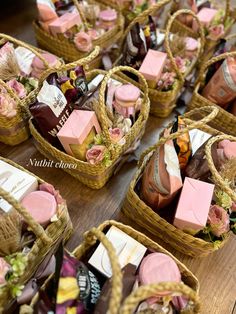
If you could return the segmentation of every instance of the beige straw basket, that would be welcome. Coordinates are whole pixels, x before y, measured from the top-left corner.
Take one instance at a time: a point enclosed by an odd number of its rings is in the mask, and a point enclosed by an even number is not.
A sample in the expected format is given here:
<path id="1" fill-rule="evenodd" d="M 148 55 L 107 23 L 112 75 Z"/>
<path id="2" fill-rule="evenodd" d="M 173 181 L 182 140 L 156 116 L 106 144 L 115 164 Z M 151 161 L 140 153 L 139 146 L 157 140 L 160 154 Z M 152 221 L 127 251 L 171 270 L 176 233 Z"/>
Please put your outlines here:
<path id="1" fill-rule="evenodd" d="M 172 90 L 168 91 L 158 91 L 157 89 L 153 89 L 149 88 L 149 97 L 151 105 L 150 109 L 150 113 L 158 117 L 164 118 L 170 115 L 176 105 L 176 101 L 179 95 L 184 84 L 185 77 L 192 71 L 196 64 L 198 58 L 201 54 L 204 46 L 204 36 L 203 29 L 197 17 L 192 11 L 188 10 L 180 10 L 171 16 L 169 20 L 165 31 L 163 31 L 165 34 L 165 50 L 173 68 L 173 72 L 176 72 L 177 78 Z M 169 39 L 170 39 L 170 33 L 172 29 L 173 22 L 175 21 L 177 16 L 187 13 L 192 15 L 196 20 L 199 25 L 200 39 L 200 43 L 196 58 L 188 69 L 184 75 L 180 71 L 177 66 L 171 51 Z M 149 15 L 153 15 L 166 5 L 170 3 L 170 0 L 162 0 L 143 12 L 132 21 L 126 29 L 122 38 L 122 43 L 121 47 L 123 48 L 128 34 L 129 32 L 136 23 L 141 23 L 145 22 Z M 140 87 L 140 84 L 129 78 L 127 78 L 131 83 L 136 85 L 136 86 Z"/>
<path id="2" fill-rule="evenodd" d="M 195 87 L 192 98 L 188 106 L 187 105 L 187 110 L 191 110 L 196 108 L 200 108 L 206 106 L 214 106 L 218 108 L 219 112 L 216 118 L 211 122 L 212 126 L 218 129 L 227 134 L 229 134 L 235 136 L 236 134 L 236 117 L 222 108 L 218 106 L 214 103 L 202 96 L 199 92 L 200 88 L 204 86 L 205 77 L 208 67 L 218 61 L 226 59 L 228 57 L 236 57 L 236 52 L 234 51 L 235 52 L 230 52 L 222 54 L 216 57 L 214 57 L 208 61 L 202 66 L 199 76 L 199 78 Z"/>
<path id="3" fill-rule="evenodd" d="M 179 20 L 175 19 L 172 29 L 173 33 L 176 33 L 190 37 L 197 38 L 197 33 L 191 28 L 187 26 L 181 22 Z M 219 39 L 218 41 L 214 41 L 207 38 L 206 43 L 205 41 L 204 53 L 202 57 L 206 60 L 212 56 L 215 48 L 219 42 Z M 229 18 L 231 14 L 230 9 L 230 0 L 225 0 L 225 14 L 223 22 L 225 23 L 225 21 Z M 230 26 L 225 30 L 225 35 L 227 35 L 230 31 L 232 25 L 228 25 Z M 176 10 L 176 4 L 174 3 L 172 7 L 173 14 Z M 198 64 L 201 66 L 201 63 Z"/>
<path id="4" fill-rule="evenodd" d="M 236 195 L 223 180 L 217 171 L 213 163 L 211 155 L 211 145 L 215 142 L 223 139 L 236 140 L 236 138 L 228 135 L 224 135 L 219 131 L 214 129 L 206 124 L 217 116 L 218 109 L 213 107 L 207 107 L 191 111 L 183 116 L 183 117 L 188 126 L 183 131 L 174 133 L 166 138 L 161 138 L 156 145 L 153 146 L 144 152 L 139 161 L 139 167 L 129 187 L 123 206 L 123 210 L 126 215 L 144 228 L 170 245 L 177 250 L 185 254 L 195 257 L 205 256 L 215 251 L 224 245 L 229 238 L 229 234 L 219 243 L 217 245 L 186 233 L 172 225 L 162 218 L 141 200 L 135 190 L 136 185 L 153 153 L 154 153 L 158 146 L 163 145 L 168 140 L 176 138 L 181 134 L 187 130 L 198 128 L 211 134 L 214 135 L 206 147 L 206 158 L 213 177 L 213 181 L 219 188 L 227 193 L 234 200 L 236 200 Z M 205 111 L 205 117 L 198 121 L 194 121 L 193 119 L 200 111 L 203 115 Z M 207 115 L 211 110 L 213 111 Z"/>
<path id="5" fill-rule="evenodd" d="M 99 93 L 99 100 L 94 102 L 94 110 L 95 110 L 102 129 L 102 133 L 104 137 L 105 144 L 109 151 L 111 156 L 111 165 L 107 166 L 102 163 L 95 165 L 77 159 L 61 151 L 54 147 L 39 134 L 31 119 L 30 121 L 30 131 L 36 141 L 36 146 L 41 153 L 47 157 L 59 161 L 61 161 L 66 164 L 72 164 L 74 165 L 73 169 L 62 169 L 64 170 L 84 184 L 94 189 L 99 189 L 105 185 L 114 172 L 116 167 L 126 152 L 135 142 L 141 138 L 144 132 L 149 113 L 149 104 L 147 83 L 141 74 L 132 68 L 119 66 L 114 68 L 108 72 L 100 70 L 94 70 L 86 74 L 88 80 L 94 79 L 93 78 L 100 73 L 105 75 Z M 109 133 L 109 120 L 105 103 L 105 93 L 108 80 L 115 74 L 122 71 L 128 71 L 138 76 L 142 82 L 141 90 L 143 91 L 143 97 L 139 116 L 129 132 L 124 137 L 125 141 L 124 145 L 121 145 L 112 143 Z M 82 65 L 87 63 L 86 58 L 76 62 L 77 65 L 81 64 Z M 73 68 L 75 63 L 66 65 L 67 69 Z M 124 83 L 128 82 L 114 75 L 115 78 Z"/>
<path id="6" fill-rule="evenodd" d="M 37 88 L 35 89 L 22 99 L 20 99 L 16 93 L 0 78 L 0 87 L 3 87 L 11 97 L 15 101 L 17 106 L 15 111 L 17 111 L 15 116 L 10 118 L 0 115 L 0 142 L 3 142 L 5 144 L 14 146 L 28 139 L 30 134 L 28 126 L 28 119 L 29 117 L 26 109 L 30 103 L 34 102 L 36 98 L 39 89 Z M 4 34 L 0 34 L 1 45 L 7 41 L 12 43 L 17 46 L 21 46 L 28 49 L 34 53 L 44 64 L 46 69 L 50 68 L 48 62 L 44 59 L 40 53 L 43 51 L 14 38 Z M 39 82 L 40 85 L 40 79 Z"/>
<path id="7" fill-rule="evenodd" d="M 33 24 L 35 32 L 36 39 L 40 47 L 53 53 L 61 57 L 65 60 L 69 62 L 75 61 L 79 59 L 83 58 L 89 55 L 89 53 L 82 52 L 77 49 L 74 43 L 65 38 L 62 39 L 52 35 L 41 27 L 36 20 Z M 102 50 L 110 47 L 114 44 L 118 43 L 123 33 L 124 23 L 124 19 L 121 13 L 118 10 L 117 14 L 118 14 L 117 20 L 115 26 L 111 29 L 107 31 L 101 36 L 97 39 L 93 41 L 93 46 L 99 46 L 101 50 L 101 54 L 94 59 L 90 61 L 89 66 L 90 69 L 94 69 L 100 67 L 102 63 Z M 76 7 L 80 14 L 85 30 L 89 29 L 88 28 L 88 24 L 79 4 L 78 0 L 73 0 Z M 96 2 L 104 9 L 107 5 L 107 1 L 100 0 Z M 108 5 L 113 8 L 112 2 Z"/>
<path id="8" fill-rule="evenodd" d="M 180 312 L 183 314 L 188 314 L 199 313 L 199 309 L 200 305 L 199 300 L 199 283 L 197 279 L 187 267 L 183 264 L 169 252 L 162 247 L 157 243 L 153 241 L 142 233 L 136 230 L 131 227 L 115 221 L 111 220 L 103 222 L 98 228 L 93 228 L 84 234 L 84 241 L 71 253 L 79 260 L 93 250 L 97 243 L 97 239 L 104 244 L 109 256 L 111 263 L 113 276 L 112 277 L 112 288 L 109 306 L 109 314 L 127 314 L 138 305 L 138 302 L 148 297 L 151 292 L 153 293 L 153 288 L 157 292 L 166 291 L 170 291 L 174 296 L 178 291 L 178 295 L 183 294 L 191 300 L 193 310 L 188 312 L 184 311 Z M 183 284 L 169 283 L 163 283 L 153 286 L 142 286 L 137 292 L 133 293 L 124 301 L 124 304 L 121 308 L 122 284 L 122 275 L 115 250 L 104 234 L 111 226 L 115 226 L 145 246 L 152 251 L 165 254 L 171 257 L 177 264 L 181 273 Z M 40 296 L 37 294 L 29 306 L 26 305 L 22 307 L 20 314 L 33 314 L 32 309 Z M 139 295 L 142 294 L 143 298 Z"/>
<path id="9" fill-rule="evenodd" d="M 0 196 L 10 204 L 21 216 L 30 228 L 35 235 L 36 239 L 33 245 L 30 250 L 27 254 L 27 265 L 23 275 L 14 282 L 14 284 L 23 285 L 29 281 L 36 271 L 38 267 L 44 259 L 48 253 L 56 249 L 61 241 L 66 241 L 70 236 L 73 230 L 66 203 L 63 204 L 58 207 L 58 212 L 57 214 L 58 220 L 51 223 L 45 229 L 35 221 L 26 209 L 22 207 L 20 203 L 15 199 L 7 192 L 0 187 Z M 7 307 L 8 303 L 13 299 L 9 285 L 6 285 L 0 288 L 0 312 L 2 313 L 3 309 Z M 9 160 L 0 157 L 0 159 L 19 169 L 32 175 L 36 177 L 39 183 L 44 183 L 44 181 L 34 175 L 22 167 Z"/>

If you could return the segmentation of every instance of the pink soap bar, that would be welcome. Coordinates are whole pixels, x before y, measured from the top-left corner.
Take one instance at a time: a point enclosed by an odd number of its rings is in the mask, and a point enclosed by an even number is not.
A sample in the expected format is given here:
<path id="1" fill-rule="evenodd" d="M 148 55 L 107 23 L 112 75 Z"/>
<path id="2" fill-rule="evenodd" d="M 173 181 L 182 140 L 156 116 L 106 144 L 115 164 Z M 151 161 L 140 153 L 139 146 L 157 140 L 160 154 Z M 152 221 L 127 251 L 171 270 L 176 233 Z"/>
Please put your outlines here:
<path id="1" fill-rule="evenodd" d="M 57 204 L 54 196 L 51 194 L 47 192 L 41 191 L 34 191 L 25 196 L 21 202 L 22 206 L 26 208 L 34 219 L 37 222 L 43 226 L 47 226 L 50 222 L 51 218 L 56 214 L 57 210 Z"/>
<path id="2" fill-rule="evenodd" d="M 57 18 L 58 16 L 55 10 L 48 5 L 46 4 L 38 3 L 37 6 L 39 14 L 39 20 L 45 22 L 50 21 Z"/>
<path id="3" fill-rule="evenodd" d="M 226 158 L 228 159 L 236 157 L 236 142 L 232 142 L 228 140 L 224 140 L 220 142 L 219 141 L 218 147 L 219 149 L 223 149 L 223 153 Z"/>
<path id="4" fill-rule="evenodd" d="M 67 13 L 61 16 L 57 19 L 55 20 L 51 23 L 49 25 L 50 32 L 54 35 L 58 34 L 59 33 L 64 33 L 68 30 L 72 28 L 73 26 L 82 24 L 81 23 L 81 19 L 79 13 L 74 12 L 72 13 Z"/>
<path id="5" fill-rule="evenodd" d="M 50 53 L 46 52 L 45 53 L 41 53 L 41 55 L 49 64 L 52 67 L 56 65 L 58 61 L 58 58 L 54 55 Z M 43 62 L 39 57 L 35 56 L 32 62 L 32 67 L 35 69 L 40 70 L 44 70 L 45 68 L 45 66 Z"/>
<path id="6" fill-rule="evenodd" d="M 94 126 L 97 133 L 101 133 L 101 129 L 95 113 L 94 111 L 74 110 L 71 114 L 67 120 L 64 125 L 57 134 L 57 138 L 58 137 L 65 150 L 68 154 L 73 156 L 73 152 L 71 151 L 70 144 L 82 144 Z"/>
<path id="7" fill-rule="evenodd" d="M 49 26 L 52 22 L 56 20 L 58 18 L 55 18 L 48 21 L 44 22 L 43 21 L 39 21 L 40 26 L 46 31 L 49 33 L 50 33 Z"/>
<path id="8" fill-rule="evenodd" d="M 109 21 L 113 21 L 117 19 L 117 12 L 115 10 L 111 9 L 106 9 L 108 10 L 104 10 L 100 12 L 99 17 L 101 20 L 111 22 Z"/>
<path id="9" fill-rule="evenodd" d="M 197 232 L 205 227 L 209 211 L 213 196 L 214 189 L 215 185 L 198 180 L 186 177 L 184 183 L 180 197 L 175 215 L 174 221 L 174 225 L 182 230 L 192 230 L 195 232 Z"/>
<path id="10" fill-rule="evenodd" d="M 181 282 L 181 274 L 177 265 L 173 259 L 169 256 L 165 254 L 161 253 L 151 253 L 145 257 L 142 261 L 139 271 L 139 279 L 141 285 L 146 285 L 155 283 L 166 282 Z M 150 305 L 156 302 L 158 298 L 153 297 L 147 300 Z M 159 294 L 159 296 L 168 294 L 168 291 Z"/>
<path id="11" fill-rule="evenodd" d="M 218 11 L 214 9 L 208 8 L 203 8 L 198 12 L 197 16 L 199 19 L 202 25 L 206 27 L 209 27 L 210 23 L 211 23 L 215 16 Z M 192 27 L 194 31 L 197 31 L 198 29 L 198 25 L 196 21 L 197 20 L 193 20 L 193 25 Z"/>
<path id="12" fill-rule="evenodd" d="M 150 49 L 149 49 L 147 54 L 146 55 L 140 68 L 139 71 L 146 79 L 150 81 L 154 81 L 157 83 L 163 70 L 167 57 L 167 55 L 168 54 Z"/>

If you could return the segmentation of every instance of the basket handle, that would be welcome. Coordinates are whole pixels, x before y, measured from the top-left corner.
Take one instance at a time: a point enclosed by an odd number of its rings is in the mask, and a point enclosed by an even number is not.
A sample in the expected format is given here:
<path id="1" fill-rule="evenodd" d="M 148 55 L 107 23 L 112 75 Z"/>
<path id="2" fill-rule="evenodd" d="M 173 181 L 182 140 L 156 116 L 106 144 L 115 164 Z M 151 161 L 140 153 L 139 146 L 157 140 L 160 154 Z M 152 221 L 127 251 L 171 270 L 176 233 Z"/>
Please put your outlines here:
<path id="1" fill-rule="evenodd" d="M 122 306 L 120 313 L 125 314 L 132 314 L 139 303 L 149 298 L 157 295 L 162 292 L 169 291 L 171 296 L 178 296 L 183 295 L 187 297 L 190 301 L 194 303 L 193 313 L 199 313 L 200 309 L 200 300 L 198 294 L 192 289 L 188 286 L 182 283 L 170 282 L 162 282 L 158 284 L 153 284 L 141 286 L 127 297 Z"/>
<path id="2" fill-rule="evenodd" d="M 42 81 L 46 79 L 49 75 L 55 72 L 60 72 L 67 71 L 76 67 L 77 66 L 85 66 L 98 56 L 100 51 L 100 47 L 98 46 L 96 46 L 91 53 L 87 56 L 76 61 L 65 64 L 63 64 L 59 67 L 54 68 L 52 67 L 46 70 L 43 75 Z"/>
<path id="3" fill-rule="evenodd" d="M 148 92 L 148 86 L 146 81 L 142 74 L 138 71 L 130 67 L 126 66 L 117 66 L 107 72 L 102 82 L 99 94 L 99 108 L 101 120 L 100 120 L 104 135 L 107 144 L 111 151 L 113 150 L 114 146 L 114 145 L 111 140 L 109 132 L 108 118 L 106 110 L 105 98 L 105 94 L 108 82 L 112 75 L 118 72 L 128 71 L 129 72 L 135 75 L 140 79 L 141 85 L 143 89 L 143 97 L 140 112 L 140 116 L 145 120 L 147 119 L 149 112 L 149 107 L 147 104 L 149 103 Z"/>
<path id="4" fill-rule="evenodd" d="M 75 6 L 78 11 L 84 26 L 85 30 L 87 31 L 89 28 L 85 15 L 82 9 L 81 8 L 81 7 L 78 0 L 73 0 L 73 2 Z"/>
<path id="5" fill-rule="evenodd" d="M 226 3 L 225 10 L 225 14 L 223 22 L 223 25 L 225 23 L 227 19 L 230 15 L 230 0 L 226 0 L 226 1 L 225 5 Z"/>
<path id="6" fill-rule="evenodd" d="M 208 67 L 217 62 L 225 59 L 229 57 L 236 57 L 236 51 L 231 51 L 233 52 L 228 52 L 221 54 L 218 56 L 212 58 L 205 63 L 203 65 L 200 70 L 199 76 L 197 80 L 197 82 L 203 83 L 203 82 L 205 78 L 206 71 Z"/>
<path id="7" fill-rule="evenodd" d="M 4 88 L 11 97 L 12 98 L 13 98 L 16 103 L 20 105 L 22 101 L 19 97 L 13 90 L 13 89 L 8 86 L 1 78 L 0 80 L 0 86 Z"/>
<path id="8" fill-rule="evenodd" d="M 107 251 L 110 260 L 112 272 L 112 278 L 111 276 L 112 286 L 112 290 L 109 302 L 109 313 L 112 314 L 117 314 L 120 307 L 121 300 L 122 296 L 122 274 L 119 262 L 117 257 L 116 252 L 113 246 L 104 233 L 100 230 L 96 228 L 92 228 L 92 229 L 84 234 L 84 236 L 85 244 L 89 247 L 94 245 L 97 239 L 102 243 Z M 72 253 L 76 255 L 76 250 Z"/>
<path id="9" fill-rule="evenodd" d="M 138 163 L 138 164 L 139 169 L 143 164 L 145 158 L 148 154 L 167 142 L 167 141 L 172 140 L 177 138 L 181 135 L 191 130 L 196 128 L 200 129 L 204 128 L 204 125 L 208 123 L 212 120 L 218 115 L 219 111 L 218 107 L 210 106 L 209 110 L 210 109 L 212 110 L 210 114 L 198 121 L 195 121 L 188 118 L 186 119 L 183 115 L 183 119 L 189 124 L 183 129 L 174 133 L 173 133 L 166 137 L 162 137 L 156 144 L 150 147 L 142 153 Z"/>
<path id="10" fill-rule="evenodd" d="M 174 69 L 179 79 L 183 84 L 184 80 L 184 76 L 183 75 L 178 68 L 175 60 L 171 51 L 170 44 L 170 34 L 172 25 L 176 18 L 180 15 L 184 14 L 188 14 L 192 16 L 196 21 L 198 25 L 199 29 L 198 31 L 200 36 L 200 45 L 198 48 L 197 54 L 196 58 L 200 58 L 199 57 L 202 53 L 205 43 L 205 38 L 204 31 L 202 25 L 199 20 L 199 19 L 193 11 L 185 9 L 181 9 L 183 10 L 179 10 L 172 15 L 170 17 L 167 24 L 165 35 L 165 47 L 167 54 Z"/>
<path id="11" fill-rule="evenodd" d="M 213 177 L 214 181 L 224 192 L 228 194 L 233 201 L 236 202 L 236 194 L 230 187 L 223 179 L 217 170 L 214 164 L 211 153 L 211 148 L 214 143 L 219 141 L 226 140 L 236 141 L 236 137 L 228 135 L 219 135 L 209 139 L 209 140 L 206 145 L 205 149 L 205 153 L 209 168 Z"/>
<path id="12" fill-rule="evenodd" d="M 45 244 L 49 244 L 52 243 L 52 239 L 48 237 L 48 236 L 42 226 L 34 220 L 30 213 L 13 197 L 6 191 L 2 188 L 0 186 L 0 197 L 4 199 L 6 201 L 11 205 L 12 205 L 17 212 L 23 217 L 25 222 L 27 223 L 32 230 L 36 236 L 38 238 L 42 240 Z"/>
<path id="13" fill-rule="evenodd" d="M 121 52 L 122 52 L 124 44 L 125 44 L 126 38 L 128 34 L 132 28 L 136 23 L 142 23 L 150 15 L 154 15 L 157 10 L 158 12 L 158 10 L 171 2 L 171 0 L 162 0 L 157 3 L 151 6 L 136 17 L 130 22 L 128 26 L 125 30 L 123 35 L 121 39 Z"/>
<path id="14" fill-rule="evenodd" d="M 50 66 L 46 59 L 36 50 L 38 49 L 34 49 L 33 46 L 30 45 L 17 39 L 5 34 L 1 33 L 0 34 L 0 38 L 5 39 L 8 41 L 13 43 L 19 46 L 21 46 L 29 50 L 35 54 L 43 63 L 45 67 L 46 68 L 50 68 Z"/>

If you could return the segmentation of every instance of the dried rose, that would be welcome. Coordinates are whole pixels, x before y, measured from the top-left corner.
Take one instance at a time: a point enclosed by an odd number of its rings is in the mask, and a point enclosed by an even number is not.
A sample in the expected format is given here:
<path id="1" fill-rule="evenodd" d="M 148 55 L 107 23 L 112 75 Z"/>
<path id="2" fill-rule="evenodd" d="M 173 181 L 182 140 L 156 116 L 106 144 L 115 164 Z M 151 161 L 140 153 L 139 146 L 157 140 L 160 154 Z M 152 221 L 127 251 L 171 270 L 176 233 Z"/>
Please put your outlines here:
<path id="1" fill-rule="evenodd" d="M 0 258 L 0 285 L 2 285 L 6 283 L 6 279 L 5 278 L 7 273 L 10 269 L 11 268 L 9 264 L 1 257 Z"/>
<path id="2" fill-rule="evenodd" d="M 90 36 L 91 40 L 95 40 L 98 39 L 99 35 L 98 31 L 94 29 L 91 29 L 87 31 L 87 34 Z"/>
<path id="3" fill-rule="evenodd" d="M 1 93 L 0 96 L 0 115 L 7 116 L 5 117 L 11 118 L 15 116 L 16 114 L 16 104 L 14 100 L 7 94 L 5 93 Z"/>
<path id="4" fill-rule="evenodd" d="M 102 161 L 104 159 L 106 148 L 104 145 L 95 145 L 87 151 L 86 156 L 87 161 L 91 164 L 95 165 Z"/>
<path id="5" fill-rule="evenodd" d="M 15 79 L 11 79 L 11 80 L 7 82 L 7 84 L 10 88 L 14 90 L 17 95 L 22 99 L 23 98 L 27 95 L 27 92 L 23 84 L 22 84 Z"/>
<path id="6" fill-rule="evenodd" d="M 113 141 L 111 142 L 117 143 L 121 140 L 124 135 L 124 132 L 119 128 L 115 128 L 111 129 L 110 127 L 109 131 L 111 140 Z"/>
<path id="7" fill-rule="evenodd" d="M 40 183 L 39 190 L 42 191 L 47 192 L 53 195 L 55 198 L 58 205 L 64 203 L 65 201 L 61 196 L 58 190 L 55 190 L 54 186 L 48 183 L 42 183 L 41 185 Z"/>
<path id="8" fill-rule="evenodd" d="M 79 50 L 83 52 L 87 52 L 91 51 L 92 47 L 92 42 L 91 38 L 87 33 L 83 32 L 80 32 L 76 34 L 74 38 L 74 42 L 76 46 L 78 49 Z"/>
<path id="9" fill-rule="evenodd" d="M 210 27 L 209 29 L 209 33 L 207 37 L 207 38 L 211 40 L 216 41 L 223 37 L 224 33 L 225 33 L 224 29 L 224 25 L 222 24 L 218 24 L 220 25 L 215 25 Z"/>
<path id="10" fill-rule="evenodd" d="M 229 230 L 230 229 L 229 224 L 229 216 L 226 210 L 225 210 L 221 207 L 217 205 L 212 205 L 209 212 L 207 221 L 209 226 L 210 226 L 210 230 L 215 236 L 219 237 L 225 233 L 227 233 Z"/>
<path id="11" fill-rule="evenodd" d="M 186 60 L 180 57 L 181 56 L 176 56 L 178 57 L 175 57 L 175 61 L 177 66 L 181 73 L 185 73 L 187 68 L 186 67 Z"/>

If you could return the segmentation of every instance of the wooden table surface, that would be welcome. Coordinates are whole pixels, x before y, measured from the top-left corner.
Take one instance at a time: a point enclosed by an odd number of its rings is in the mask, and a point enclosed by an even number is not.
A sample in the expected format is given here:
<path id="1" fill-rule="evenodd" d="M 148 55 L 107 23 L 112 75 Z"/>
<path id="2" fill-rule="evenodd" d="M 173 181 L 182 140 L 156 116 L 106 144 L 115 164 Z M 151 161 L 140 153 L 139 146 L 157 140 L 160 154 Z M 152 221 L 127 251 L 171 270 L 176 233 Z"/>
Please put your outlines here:
<path id="1" fill-rule="evenodd" d="M 0 144 L 0 155 L 13 160 L 33 172 L 40 177 L 56 186 L 67 201 L 70 214 L 75 230 L 74 234 L 67 244 L 69 249 L 75 248 L 81 241 L 83 232 L 109 219 L 116 219 L 120 221 L 131 225 L 141 231 L 146 232 L 128 219 L 121 212 L 122 202 L 132 177 L 136 169 L 136 162 L 132 161 L 124 165 L 121 169 L 109 182 L 105 187 L 100 190 L 93 190 L 83 185 L 66 173 L 61 170 L 53 168 L 46 168 L 34 167 L 29 165 L 30 159 L 42 160 L 45 158 L 36 150 L 32 138 L 20 145 L 15 147 L 10 147 Z M 236 314 L 236 237 L 232 236 L 224 248 L 206 258 L 191 258 L 177 252 L 159 240 L 158 241 L 184 263 L 198 278 L 200 282 L 200 294 L 202 305 L 201 314 Z M 10 0 L 9 5 L 0 10 L 0 32 L 4 32 L 25 40 L 31 43 L 35 43 L 31 22 L 36 15 L 34 4 L 31 0 L 26 0 L 17 2 Z M 168 124 L 169 119 L 163 120 L 150 116 L 147 126 L 145 135 L 136 154 L 138 158 L 141 152 L 146 148 L 156 142 L 160 128 Z"/>

